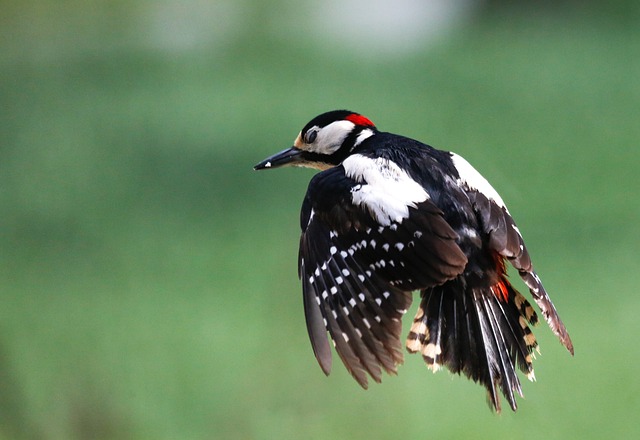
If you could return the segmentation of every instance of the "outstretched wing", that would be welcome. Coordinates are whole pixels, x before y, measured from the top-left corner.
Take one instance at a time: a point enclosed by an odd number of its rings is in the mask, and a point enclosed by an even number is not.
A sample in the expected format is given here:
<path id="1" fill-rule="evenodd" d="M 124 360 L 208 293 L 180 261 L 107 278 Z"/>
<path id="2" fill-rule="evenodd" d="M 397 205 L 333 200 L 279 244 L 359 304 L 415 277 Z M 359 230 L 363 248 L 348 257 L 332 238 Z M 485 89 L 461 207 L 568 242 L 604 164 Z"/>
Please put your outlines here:
<path id="1" fill-rule="evenodd" d="M 466 188 L 470 200 L 480 220 L 482 229 L 489 235 L 489 246 L 500 255 L 508 259 L 517 270 L 540 308 L 548 324 L 564 346 L 573 354 L 573 345 L 568 333 L 540 279 L 533 268 L 531 259 L 519 230 L 501 198 L 486 180 L 470 165 L 460 156 L 452 154 L 452 158 L 460 177 L 460 185 Z"/>
<path id="2" fill-rule="evenodd" d="M 307 326 L 314 352 L 323 371 L 328 375 L 331 368 L 331 352 L 326 333 L 328 331 L 339 355 L 349 371 L 363 387 L 367 388 L 367 375 L 380 382 L 382 369 L 392 374 L 403 358 L 400 340 L 401 318 L 411 303 L 411 290 L 438 285 L 464 271 L 467 259 L 456 243 L 457 235 L 444 219 L 440 210 L 431 203 L 425 191 L 407 187 L 398 188 L 398 194 L 389 194 L 390 183 L 386 181 L 375 182 L 375 171 L 352 173 L 354 164 L 345 161 L 345 166 L 339 166 L 318 174 L 311 181 L 303 207 L 301 221 L 302 232 L 299 259 L 299 274 L 302 280 Z M 374 165 L 371 159 L 362 158 L 358 165 Z M 389 163 L 383 163 L 377 169 L 382 171 Z"/>

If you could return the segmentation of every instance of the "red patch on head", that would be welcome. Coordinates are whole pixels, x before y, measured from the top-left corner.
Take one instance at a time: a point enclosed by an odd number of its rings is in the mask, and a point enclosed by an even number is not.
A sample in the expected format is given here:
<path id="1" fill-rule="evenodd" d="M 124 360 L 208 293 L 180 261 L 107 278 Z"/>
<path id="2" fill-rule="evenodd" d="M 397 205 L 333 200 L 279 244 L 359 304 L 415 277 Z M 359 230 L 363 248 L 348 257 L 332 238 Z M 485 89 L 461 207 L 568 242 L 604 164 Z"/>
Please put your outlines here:
<path id="1" fill-rule="evenodd" d="M 345 118 L 345 119 L 359 126 L 369 126 L 374 127 L 375 125 L 374 123 L 364 116 L 354 113 L 349 115 Z"/>

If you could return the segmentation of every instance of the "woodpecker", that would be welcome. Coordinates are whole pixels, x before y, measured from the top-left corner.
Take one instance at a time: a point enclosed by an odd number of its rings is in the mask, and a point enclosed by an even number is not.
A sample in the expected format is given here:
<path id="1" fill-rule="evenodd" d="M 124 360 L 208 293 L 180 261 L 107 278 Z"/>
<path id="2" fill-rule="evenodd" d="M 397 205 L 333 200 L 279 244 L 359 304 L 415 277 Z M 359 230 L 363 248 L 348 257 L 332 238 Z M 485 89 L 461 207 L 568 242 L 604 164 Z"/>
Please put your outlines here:
<path id="1" fill-rule="evenodd" d="M 306 323 L 313 351 L 323 372 L 328 376 L 333 362 L 327 332 L 346 369 L 364 389 L 368 388 L 368 376 L 380 383 L 383 371 L 396 375 L 398 364 L 403 363 L 401 319 L 412 303 L 412 292 L 420 291 L 421 301 L 405 343 L 409 353 L 421 353 L 428 367 L 435 372 L 443 366 L 486 387 L 488 403 L 497 412 L 501 412 L 500 391 L 514 412 L 517 408 L 515 393 L 523 396 L 517 368 L 534 381 L 532 359 L 539 346 L 530 328 L 539 321 L 535 309 L 508 281 L 506 260 L 518 271 L 550 328 L 573 356 L 572 340 L 534 269 L 521 234 L 500 195 L 463 157 L 402 136 L 380 131 L 366 116 L 347 110 L 334 110 L 315 117 L 301 129 L 292 146 L 255 165 L 256 170 L 296 165 L 321 170 L 311 179 L 301 210 L 301 233 L 298 262 Z"/>

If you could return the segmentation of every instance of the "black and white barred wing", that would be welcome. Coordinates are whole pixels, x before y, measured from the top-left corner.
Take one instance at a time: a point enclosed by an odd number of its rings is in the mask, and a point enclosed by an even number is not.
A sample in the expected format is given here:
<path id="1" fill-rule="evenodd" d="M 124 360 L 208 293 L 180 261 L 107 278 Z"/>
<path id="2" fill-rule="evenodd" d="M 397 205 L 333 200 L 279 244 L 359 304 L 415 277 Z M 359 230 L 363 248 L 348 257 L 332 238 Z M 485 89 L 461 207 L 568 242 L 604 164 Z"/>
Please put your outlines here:
<path id="1" fill-rule="evenodd" d="M 489 246 L 501 256 L 507 258 L 519 273 L 542 312 L 550 327 L 560 340 L 563 345 L 573 354 L 573 345 L 568 333 L 540 279 L 533 268 L 531 259 L 520 232 L 503 201 L 497 193 L 485 179 L 464 159 L 456 154 L 452 154 L 452 159 L 460 176 L 460 185 L 466 189 L 475 211 L 480 219 L 483 230 L 489 235 Z"/>
<path id="2" fill-rule="evenodd" d="M 327 338 L 328 331 L 344 364 L 360 385 L 367 388 L 367 372 L 378 383 L 381 379 L 381 369 L 390 373 L 395 373 L 397 364 L 402 362 L 403 357 L 400 344 L 401 318 L 411 303 L 411 295 L 388 285 L 374 272 L 361 266 L 348 251 L 337 249 L 337 243 L 330 239 L 331 232 L 320 222 L 313 220 L 301 238 L 300 275 L 303 285 L 304 305 L 308 331 L 316 357 L 325 374 L 329 374 L 331 367 L 331 352 Z"/>
<path id="3" fill-rule="evenodd" d="M 363 158 L 357 165 L 362 167 L 371 165 L 371 169 L 354 172 L 354 164 L 337 167 L 319 174 L 311 181 L 303 209 L 301 222 L 302 230 L 299 262 L 308 330 L 315 354 L 324 372 L 328 374 L 331 367 L 331 352 L 326 335 L 328 331 L 345 366 L 363 387 L 367 387 L 367 372 L 375 381 L 380 381 L 382 368 L 392 374 L 403 358 L 400 340 L 401 318 L 411 303 L 410 291 L 439 284 L 458 275 L 464 268 L 467 259 L 455 242 L 457 236 L 442 217 L 442 213 L 416 188 L 401 187 L 396 194 L 389 194 L 388 189 L 394 186 L 387 181 L 375 180 L 384 175 L 389 164 Z"/>

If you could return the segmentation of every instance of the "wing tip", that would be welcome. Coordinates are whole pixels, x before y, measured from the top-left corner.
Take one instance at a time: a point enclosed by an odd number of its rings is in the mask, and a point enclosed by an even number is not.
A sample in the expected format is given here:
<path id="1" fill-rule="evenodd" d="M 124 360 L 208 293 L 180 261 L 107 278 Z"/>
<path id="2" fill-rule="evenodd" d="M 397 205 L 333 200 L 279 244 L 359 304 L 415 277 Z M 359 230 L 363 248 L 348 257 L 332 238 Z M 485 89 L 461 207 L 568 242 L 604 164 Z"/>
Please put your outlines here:
<path id="1" fill-rule="evenodd" d="M 316 352 L 315 355 L 319 365 L 321 369 L 326 376 L 329 376 L 331 372 L 332 368 L 332 357 L 330 352 L 327 354 L 321 354 Z"/>

